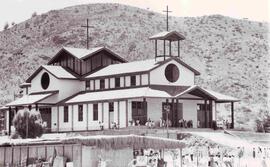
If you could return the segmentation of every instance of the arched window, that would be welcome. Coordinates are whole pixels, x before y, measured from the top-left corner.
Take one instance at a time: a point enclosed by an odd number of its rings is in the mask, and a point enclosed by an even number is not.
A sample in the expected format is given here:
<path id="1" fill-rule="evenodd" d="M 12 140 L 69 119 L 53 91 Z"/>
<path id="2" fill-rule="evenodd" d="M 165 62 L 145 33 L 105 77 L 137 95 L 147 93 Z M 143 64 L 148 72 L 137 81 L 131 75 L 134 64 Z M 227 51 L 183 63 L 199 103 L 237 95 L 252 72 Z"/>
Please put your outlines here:
<path id="1" fill-rule="evenodd" d="M 165 69 L 165 75 L 166 79 L 170 82 L 176 82 L 178 80 L 179 76 L 179 71 L 178 67 L 174 64 L 169 64 Z"/>
<path id="2" fill-rule="evenodd" d="M 47 72 L 43 73 L 43 74 L 41 78 L 41 85 L 44 90 L 46 90 L 49 86 L 50 82 L 50 78 Z"/>

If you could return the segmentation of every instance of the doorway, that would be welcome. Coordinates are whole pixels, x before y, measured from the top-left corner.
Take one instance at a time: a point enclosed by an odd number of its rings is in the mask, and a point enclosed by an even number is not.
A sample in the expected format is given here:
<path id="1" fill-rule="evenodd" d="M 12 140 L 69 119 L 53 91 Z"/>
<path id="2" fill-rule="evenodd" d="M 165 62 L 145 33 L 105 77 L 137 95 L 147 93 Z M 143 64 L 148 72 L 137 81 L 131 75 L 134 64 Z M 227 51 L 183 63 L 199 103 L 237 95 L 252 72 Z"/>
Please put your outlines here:
<path id="1" fill-rule="evenodd" d="M 39 109 L 43 123 L 45 131 L 45 133 L 47 133 L 51 132 L 51 107 L 44 107 L 43 109 L 43 107 Z"/>
<path id="2" fill-rule="evenodd" d="M 169 111 L 168 114 L 168 120 L 171 122 L 171 126 L 174 127 L 179 127 L 179 120 L 183 118 L 183 104 L 181 103 L 169 103 L 163 102 L 162 105 L 162 119 L 166 121 L 167 119 L 167 112 L 165 111 Z"/>

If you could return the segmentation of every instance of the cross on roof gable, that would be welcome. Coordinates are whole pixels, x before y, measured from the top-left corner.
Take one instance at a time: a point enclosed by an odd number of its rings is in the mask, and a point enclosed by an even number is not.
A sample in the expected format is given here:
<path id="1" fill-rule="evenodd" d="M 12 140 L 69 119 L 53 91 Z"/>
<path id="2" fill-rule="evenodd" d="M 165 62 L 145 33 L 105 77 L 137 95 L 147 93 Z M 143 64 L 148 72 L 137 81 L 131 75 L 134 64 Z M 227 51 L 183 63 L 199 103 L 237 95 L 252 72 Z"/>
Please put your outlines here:
<path id="1" fill-rule="evenodd" d="M 184 40 L 185 38 L 184 36 L 176 31 L 163 31 L 165 32 L 161 32 L 150 37 L 148 38 L 151 40 L 166 40 L 173 41 Z"/>

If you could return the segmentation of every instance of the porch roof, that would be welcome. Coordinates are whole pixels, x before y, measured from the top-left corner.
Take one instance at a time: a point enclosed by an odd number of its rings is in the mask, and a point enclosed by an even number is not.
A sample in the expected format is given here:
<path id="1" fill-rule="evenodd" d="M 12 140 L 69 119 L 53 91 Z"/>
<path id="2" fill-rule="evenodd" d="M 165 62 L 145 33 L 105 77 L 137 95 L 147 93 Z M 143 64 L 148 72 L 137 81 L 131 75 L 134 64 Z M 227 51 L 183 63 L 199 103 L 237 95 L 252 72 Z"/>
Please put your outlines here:
<path id="1" fill-rule="evenodd" d="M 25 106 L 33 104 L 36 104 L 41 101 L 59 92 L 57 91 L 50 91 L 46 92 L 43 92 L 35 93 L 27 95 L 25 95 L 22 97 L 18 99 L 7 104 L 6 103 L 6 107 L 17 106 Z"/>
<path id="2" fill-rule="evenodd" d="M 205 89 L 200 87 L 196 85 L 194 85 L 181 92 L 174 97 L 180 97 L 184 95 L 185 94 L 190 94 L 192 95 L 201 97 L 205 99 L 215 100 L 218 103 L 235 102 L 241 101 L 240 100 L 234 97 L 226 95 L 210 90 Z"/>
<path id="3" fill-rule="evenodd" d="M 171 98 L 172 96 L 168 93 L 164 91 L 152 89 L 149 87 L 141 87 L 139 88 L 132 88 L 128 89 L 112 90 L 105 91 L 91 92 L 84 92 L 80 94 L 79 94 L 72 98 L 66 101 L 65 103 L 76 103 L 85 102 L 98 101 L 102 101 L 118 99 L 138 98 L 144 98 L 148 97 L 159 98 Z"/>

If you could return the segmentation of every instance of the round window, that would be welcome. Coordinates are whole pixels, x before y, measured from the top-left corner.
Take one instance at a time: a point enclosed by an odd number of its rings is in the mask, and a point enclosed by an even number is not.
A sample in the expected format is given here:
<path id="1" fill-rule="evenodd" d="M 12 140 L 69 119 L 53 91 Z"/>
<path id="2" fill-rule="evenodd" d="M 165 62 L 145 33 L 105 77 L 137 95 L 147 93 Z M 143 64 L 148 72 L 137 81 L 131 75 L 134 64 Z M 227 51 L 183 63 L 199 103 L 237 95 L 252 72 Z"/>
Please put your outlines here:
<path id="1" fill-rule="evenodd" d="M 169 64 L 165 69 L 165 75 L 166 79 L 170 82 L 176 82 L 178 80 L 179 76 L 179 71 L 178 67 L 174 64 Z"/>
<path id="2" fill-rule="evenodd" d="M 44 72 L 41 78 L 41 85 L 43 89 L 47 89 L 49 85 L 50 81 L 50 79 L 48 73 L 45 72 L 45 74 Z"/>

